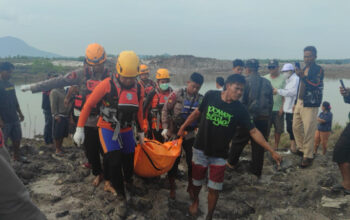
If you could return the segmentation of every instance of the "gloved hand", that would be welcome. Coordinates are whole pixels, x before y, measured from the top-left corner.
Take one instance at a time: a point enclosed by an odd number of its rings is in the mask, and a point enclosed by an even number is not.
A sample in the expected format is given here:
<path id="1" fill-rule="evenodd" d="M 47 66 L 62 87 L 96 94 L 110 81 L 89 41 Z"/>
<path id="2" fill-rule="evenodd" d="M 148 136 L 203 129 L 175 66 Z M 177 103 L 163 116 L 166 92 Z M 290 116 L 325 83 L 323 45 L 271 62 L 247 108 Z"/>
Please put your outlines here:
<path id="1" fill-rule="evenodd" d="M 139 141 L 140 145 L 144 145 L 145 141 L 144 143 L 144 132 L 140 132 L 138 133 Z"/>
<path id="2" fill-rule="evenodd" d="M 29 84 L 27 85 L 22 85 L 21 87 L 21 91 L 25 92 L 31 90 L 31 85 Z"/>
<path id="3" fill-rule="evenodd" d="M 168 130 L 169 129 L 163 129 L 163 132 L 162 130 L 161 135 L 166 139 L 168 139 L 168 134 L 167 136 Z"/>
<path id="4" fill-rule="evenodd" d="M 85 137 L 84 131 L 84 127 L 78 127 L 77 126 L 76 131 L 73 137 L 74 142 L 79 146 L 83 144 Z"/>

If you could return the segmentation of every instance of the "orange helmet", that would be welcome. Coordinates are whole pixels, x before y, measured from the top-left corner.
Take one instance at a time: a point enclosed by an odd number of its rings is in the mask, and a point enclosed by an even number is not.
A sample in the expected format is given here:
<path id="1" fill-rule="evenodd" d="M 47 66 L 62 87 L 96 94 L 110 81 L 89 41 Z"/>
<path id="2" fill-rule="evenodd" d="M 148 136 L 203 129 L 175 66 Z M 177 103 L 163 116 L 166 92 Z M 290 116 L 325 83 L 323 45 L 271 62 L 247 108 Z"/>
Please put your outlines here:
<path id="1" fill-rule="evenodd" d="M 170 79 L 170 77 L 168 69 L 162 68 L 161 68 L 157 70 L 156 75 L 156 79 Z"/>
<path id="2" fill-rule="evenodd" d="M 86 49 L 85 57 L 86 61 L 89 65 L 97 65 L 105 62 L 106 58 L 106 54 L 104 48 L 100 45 L 96 43 L 92 43 L 94 44 L 89 44 L 87 48 Z"/>
<path id="3" fill-rule="evenodd" d="M 145 64 L 141 64 L 140 67 L 140 74 L 145 74 L 149 73 L 149 69 L 147 65 Z"/>

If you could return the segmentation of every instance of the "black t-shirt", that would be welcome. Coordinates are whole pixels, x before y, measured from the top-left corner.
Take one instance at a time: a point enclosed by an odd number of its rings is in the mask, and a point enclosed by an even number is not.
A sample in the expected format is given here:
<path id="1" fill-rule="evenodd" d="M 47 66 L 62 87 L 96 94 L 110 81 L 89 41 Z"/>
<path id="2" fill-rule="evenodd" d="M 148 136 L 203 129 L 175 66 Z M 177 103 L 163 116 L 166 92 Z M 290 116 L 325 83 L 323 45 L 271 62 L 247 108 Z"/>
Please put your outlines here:
<path id="1" fill-rule="evenodd" d="M 0 80 L 0 116 L 2 120 L 6 123 L 11 123 L 19 121 L 18 115 L 17 112 L 18 103 L 15 91 L 15 88 L 13 84 L 8 81 Z"/>
<path id="2" fill-rule="evenodd" d="M 201 113 L 201 119 L 197 136 L 194 144 L 194 148 L 204 151 L 205 155 L 213 157 L 227 158 L 229 146 L 229 143 L 233 137 L 238 125 L 247 129 L 250 130 L 255 127 L 251 118 L 245 106 L 238 101 L 234 101 L 229 104 L 221 100 L 221 91 L 208 91 L 205 95 L 199 109 Z"/>

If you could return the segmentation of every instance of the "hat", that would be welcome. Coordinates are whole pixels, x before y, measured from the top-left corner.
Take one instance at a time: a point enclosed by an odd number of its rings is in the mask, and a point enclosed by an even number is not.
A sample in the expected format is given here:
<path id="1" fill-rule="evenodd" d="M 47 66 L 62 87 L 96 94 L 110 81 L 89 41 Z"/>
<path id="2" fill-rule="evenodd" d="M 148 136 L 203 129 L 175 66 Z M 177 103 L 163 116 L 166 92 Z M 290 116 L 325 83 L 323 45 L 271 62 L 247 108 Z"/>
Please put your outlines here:
<path id="1" fill-rule="evenodd" d="M 274 60 L 270 60 L 268 64 L 268 67 L 278 67 L 279 63 L 276 59 L 272 59 Z"/>
<path id="2" fill-rule="evenodd" d="M 258 69 L 259 68 L 259 64 L 258 60 L 254 59 L 250 59 L 246 61 L 246 67 L 249 68 L 254 68 Z"/>
<path id="3" fill-rule="evenodd" d="M 293 64 L 289 63 L 285 63 L 287 64 L 284 64 L 281 71 L 284 72 L 290 71 L 294 71 L 294 67 Z"/>

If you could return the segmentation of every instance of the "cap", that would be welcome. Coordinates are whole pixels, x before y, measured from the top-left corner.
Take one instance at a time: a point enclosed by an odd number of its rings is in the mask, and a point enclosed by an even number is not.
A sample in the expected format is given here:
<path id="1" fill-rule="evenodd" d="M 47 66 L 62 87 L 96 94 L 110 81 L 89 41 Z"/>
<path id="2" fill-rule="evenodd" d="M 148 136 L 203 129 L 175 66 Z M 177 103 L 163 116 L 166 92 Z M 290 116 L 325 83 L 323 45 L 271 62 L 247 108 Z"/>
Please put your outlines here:
<path id="1" fill-rule="evenodd" d="M 294 71 L 294 67 L 293 64 L 289 63 L 285 63 L 287 64 L 284 64 L 281 71 L 284 72 L 290 71 Z"/>
<path id="2" fill-rule="evenodd" d="M 272 59 L 274 60 L 270 60 L 268 64 L 268 67 L 278 67 L 279 63 L 276 59 Z"/>
<path id="3" fill-rule="evenodd" d="M 249 59 L 248 61 L 247 59 L 245 66 L 248 68 L 257 68 L 255 69 L 259 68 L 259 64 L 258 60 L 254 59 Z"/>

